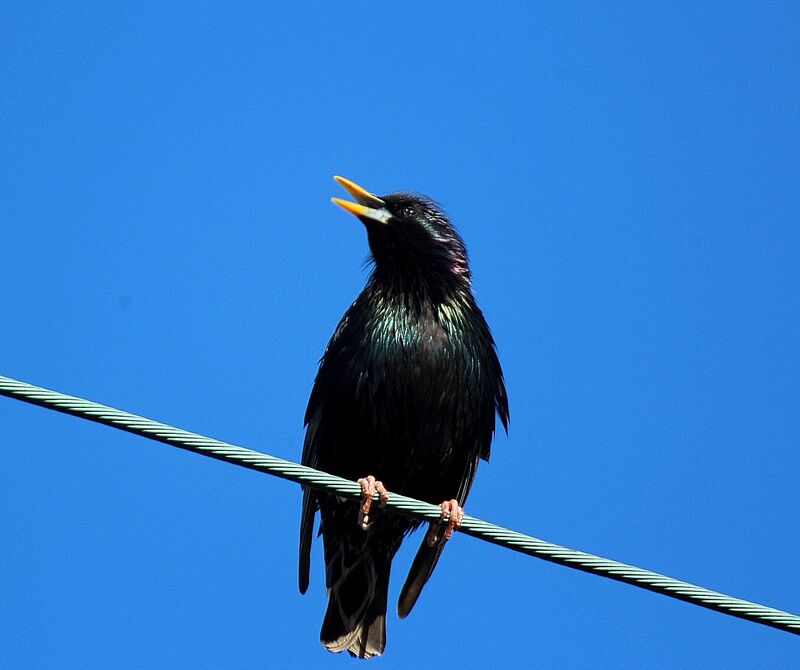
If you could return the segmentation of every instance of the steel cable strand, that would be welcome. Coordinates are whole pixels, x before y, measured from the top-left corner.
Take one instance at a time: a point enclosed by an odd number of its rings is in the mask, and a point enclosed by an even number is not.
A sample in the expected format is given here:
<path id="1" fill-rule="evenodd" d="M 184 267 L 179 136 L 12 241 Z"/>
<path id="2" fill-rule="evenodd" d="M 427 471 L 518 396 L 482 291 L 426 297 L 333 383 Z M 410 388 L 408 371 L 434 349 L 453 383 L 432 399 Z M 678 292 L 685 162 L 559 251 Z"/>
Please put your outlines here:
<path id="1" fill-rule="evenodd" d="M 355 499 L 360 497 L 361 489 L 357 483 L 290 461 L 220 441 L 90 401 L 49 390 L 0 375 L 0 394 L 9 397 L 99 423 L 207 456 L 266 473 L 326 492 Z M 558 545 L 465 515 L 459 532 L 521 553 L 632 585 L 723 613 L 800 635 L 800 616 L 733 597 L 647 570 Z M 386 507 L 399 513 L 434 522 L 440 518 L 441 509 L 437 506 L 392 492 Z"/>

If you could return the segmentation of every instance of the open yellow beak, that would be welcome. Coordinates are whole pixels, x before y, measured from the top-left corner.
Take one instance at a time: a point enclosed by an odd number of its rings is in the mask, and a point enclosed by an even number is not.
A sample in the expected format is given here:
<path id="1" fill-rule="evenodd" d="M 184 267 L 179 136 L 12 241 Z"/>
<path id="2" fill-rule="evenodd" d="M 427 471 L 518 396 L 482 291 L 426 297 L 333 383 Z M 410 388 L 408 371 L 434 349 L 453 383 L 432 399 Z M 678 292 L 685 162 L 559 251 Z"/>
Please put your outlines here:
<path id="1" fill-rule="evenodd" d="M 387 224 L 393 215 L 386 209 L 384 201 L 360 186 L 351 181 L 339 176 L 334 176 L 335 181 L 341 185 L 356 201 L 355 203 L 338 198 L 332 198 L 332 202 L 360 219 L 367 219 Z"/>
<path id="2" fill-rule="evenodd" d="M 374 208 L 379 208 L 385 206 L 385 202 L 381 199 L 360 186 L 349 180 L 340 176 L 334 176 L 334 180 L 346 190 L 359 204 Z"/>

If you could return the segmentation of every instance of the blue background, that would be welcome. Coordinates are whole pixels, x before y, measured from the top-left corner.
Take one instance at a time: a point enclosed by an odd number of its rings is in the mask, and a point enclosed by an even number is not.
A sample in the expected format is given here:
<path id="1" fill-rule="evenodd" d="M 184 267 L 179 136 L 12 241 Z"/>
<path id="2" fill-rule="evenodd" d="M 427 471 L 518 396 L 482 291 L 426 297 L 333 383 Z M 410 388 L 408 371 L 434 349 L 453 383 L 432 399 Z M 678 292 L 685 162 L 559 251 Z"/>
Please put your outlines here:
<path id="1" fill-rule="evenodd" d="M 511 433 L 496 440 L 492 464 L 482 466 L 467 512 L 528 533 L 790 611 L 800 610 L 797 574 L 800 364 L 800 7 L 794 3 L 699 3 L 614 5 L 505 3 L 293 5 L 89 4 L 70 9 L 32 3 L 7 3 L 1 11 L 0 186 L 2 268 L 0 373 L 294 460 L 300 457 L 303 411 L 320 355 L 339 318 L 364 283 L 367 244 L 362 226 L 328 202 L 341 192 L 330 177 L 340 173 L 376 192 L 419 189 L 443 203 L 469 244 L 478 299 L 495 332 L 511 398 Z M 0 666 L 22 668 L 252 668 L 344 664 L 316 642 L 325 602 L 320 546 L 315 545 L 311 592 L 302 598 L 295 585 L 300 491 L 292 484 L 7 399 L 0 399 Z M 794 636 L 457 536 L 409 620 L 397 621 L 393 607 L 418 537 L 407 543 L 396 561 L 390 597 L 389 642 L 381 667 L 627 668 L 784 668 L 796 663 L 799 648 Z"/>

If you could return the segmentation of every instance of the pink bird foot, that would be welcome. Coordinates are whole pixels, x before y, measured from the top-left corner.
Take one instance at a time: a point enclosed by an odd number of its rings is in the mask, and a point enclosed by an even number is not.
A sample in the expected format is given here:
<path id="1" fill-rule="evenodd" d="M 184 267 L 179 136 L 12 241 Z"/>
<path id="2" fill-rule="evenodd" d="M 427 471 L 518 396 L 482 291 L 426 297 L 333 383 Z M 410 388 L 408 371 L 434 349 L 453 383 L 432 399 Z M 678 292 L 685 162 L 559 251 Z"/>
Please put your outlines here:
<path id="1" fill-rule="evenodd" d="M 373 503 L 373 498 L 376 491 L 379 495 L 379 506 L 385 505 L 389 498 L 389 493 L 381 481 L 376 480 L 374 476 L 369 475 L 356 481 L 361 487 L 361 506 L 359 512 L 358 523 L 360 528 L 365 531 L 368 530 L 371 524 L 370 513 Z"/>
<path id="2" fill-rule="evenodd" d="M 435 546 L 441 542 L 446 542 L 451 538 L 454 531 L 460 528 L 464 515 L 464 511 L 456 499 L 451 499 L 440 504 L 441 512 L 440 521 L 431 523 L 426 539 L 427 544 L 431 547 Z M 444 534 L 439 533 L 444 526 Z"/>

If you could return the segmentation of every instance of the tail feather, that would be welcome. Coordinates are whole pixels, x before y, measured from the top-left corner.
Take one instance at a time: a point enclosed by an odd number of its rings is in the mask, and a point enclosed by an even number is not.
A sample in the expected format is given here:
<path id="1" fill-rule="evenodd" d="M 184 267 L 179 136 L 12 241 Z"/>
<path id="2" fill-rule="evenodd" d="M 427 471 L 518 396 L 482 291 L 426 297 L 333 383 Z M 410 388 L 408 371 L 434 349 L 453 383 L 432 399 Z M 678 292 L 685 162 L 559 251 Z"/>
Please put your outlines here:
<path id="1" fill-rule="evenodd" d="M 352 656 L 364 659 L 368 659 L 382 654 L 386 645 L 386 613 L 387 605 L 386 590 L 382 597 L 376 597 L 365 612 L 363 618 L 358 622 L 351 618 L 344 618 L 339 607 L 332 594 L 323 624 L 320 637 L 323 644 L 329 652 L 336 653 L 347 651 Z"/>
<path id="2" fill-rule="evenodd" d="M 359 553 L 354 563 L 344 566 L 343 556 L 354 557 L 350 552 L 342 552 L 341 547 L 336 556 L 326 556 L 329 590 L 329 600 L 320 635 L 321 642 L 329 651 L 336 653 L 347 651 L 353 656 L 366 659 L 382 654 L 386 644 L 386 613 L 391 559 L 383 555 L 377 555 L 367 550 Z"/>

